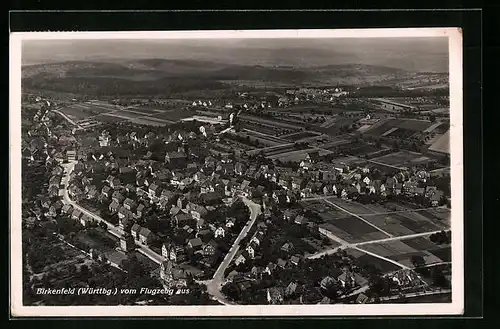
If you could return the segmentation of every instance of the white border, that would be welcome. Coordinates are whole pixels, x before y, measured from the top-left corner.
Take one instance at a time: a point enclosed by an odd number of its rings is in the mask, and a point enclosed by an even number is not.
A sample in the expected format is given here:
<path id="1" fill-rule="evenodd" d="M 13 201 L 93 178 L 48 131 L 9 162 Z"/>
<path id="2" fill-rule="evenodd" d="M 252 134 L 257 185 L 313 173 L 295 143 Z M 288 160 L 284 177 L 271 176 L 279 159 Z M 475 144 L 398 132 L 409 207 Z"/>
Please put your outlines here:
<path id="1" fill-rule="evenodd" d="M 237 316 L 341 316 L 422 315 L 449 315 L 462 314 L 464 309 L 463 209 L 463 148 L 462 53 L 462 37 L 460 28 L 399 28 L 397 29 L 353 29 L 331 30 L 254 30 L 210 31 L 84 32 L 41 32 L 11 33 L 10 38 L 10 212 L 10 231 L 11 259 L 10 266 L 11 282 L 10 291 L 12 316 L 21 317 L 32 316 L 57 317 L 80 316 L 172 316 L 176 317 Z M 141 40 L 162 39 L 271 38 L 392 38 L 395 37 L 448 37 L 449 43 L 450 105 L 450 129 L 452 212 L 451 228 L 452 232 L 452 303 L 406 304 L 324 305 L 280 305 L 210 306 L 22 306 L 22 295 L 21 206 L 21 117 L 21 45 L 23 40 L 130 39 Z"/>

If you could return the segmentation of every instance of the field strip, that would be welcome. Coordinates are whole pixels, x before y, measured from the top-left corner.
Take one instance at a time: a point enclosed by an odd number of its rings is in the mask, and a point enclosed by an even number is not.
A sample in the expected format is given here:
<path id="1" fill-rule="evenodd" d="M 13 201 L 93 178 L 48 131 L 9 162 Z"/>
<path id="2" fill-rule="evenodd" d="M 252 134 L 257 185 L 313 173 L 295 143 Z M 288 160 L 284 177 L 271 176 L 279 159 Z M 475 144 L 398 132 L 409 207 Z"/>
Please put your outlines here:
<path id="1" fill-rule="evenodd" d="M 335 207 L 340 210 L 344 211 L 344 212 L 361 220 L 374 228 L 390 237 L 394 236 L 392 235 L 366 220 L 358 215 L 355 214 L 349 211 L 344 208 L 337 205 L 327 199 L 324 199 L 324 201 Z"/>
<path id="2" fill-rule="evenodd" d="M 128 117 L 124 115 L 117 114 L 108 112 L 109 113 L 103 113 L 100 115 L 105 116 L 115 117 L 127 120 L 131 120 L 133 119 L 132 117 Z"/>
<path id="3" fill-rule="evenodd" d="M 368 159 L 364 159 L 368 162 L 374 163 L 380 165 L 386 166 L 392 168 L 400 170 L 403 170 L 401 169 L 403 168 L 392 165 L 376 161 Z"/>
<path id="4" fill-rule="evenodd" d="M 149 116 L 145 115 L 146 116 L 138 117 L 138 119 L 143 119 L 156 122 L 163 123 L 175 123 L 176 121 L 166 119 L 158 118 L 153 116 Z"/>
<path id="5" fill-rule="evenodd" d="M 117 112 L 121 110 L 114 110 L 109 112 L 103 113 L 102 113 L 90 116 L 85 118 L 84 120 L 94 119 L 96 117 L 101 116 L 105 114 L 112 114 Z"/>
<path id="6" fill-rule="evenodd" d="M 358 214 L 356 215 L 363 216 L 368 216 L 385 215 L 392 214 L 405 213 L 409 213 L 422 211 L 429 210 L 437 209 L 439 207 L 427 207 L 429 208 L 411 209 L 397 211 L 385 212 L 370 213 L 364 214 Z"/>
<path id="7" fill-rule="evenodd" d="M 373 244 L 387 242 L 399 240 L 412 239 L 410 238 L 422 237 L 441 232 L 442 230 L 435 230 L 437 231 L 432 231 L 428 232 L 418 233 L 402 236 L 398 236 L 389 238 L 374 240 L 356 243 L 352 245 L 357 246 L 369 244 Z"/>
<path id="8" fill-rule="evenodd" d="M 393 260 L 382 256 L 372 252 L 367 251 L 356 246 L 353 247 L 353 248 L 360 251 L 372 256 L 383 260 L 393 264 L 402 268 L 403 269 L 410 269 L 410 268 Z"/>
<path id="9" fill-rule="evenodd" d="M 140 114 L 144 116 L 150 116 L 155 114 L 153 113 L 149 113 L 137 111 L 132 110 L 128 109 L 121 109 L 121 111 L 133 113 L 138 114 Z"/>

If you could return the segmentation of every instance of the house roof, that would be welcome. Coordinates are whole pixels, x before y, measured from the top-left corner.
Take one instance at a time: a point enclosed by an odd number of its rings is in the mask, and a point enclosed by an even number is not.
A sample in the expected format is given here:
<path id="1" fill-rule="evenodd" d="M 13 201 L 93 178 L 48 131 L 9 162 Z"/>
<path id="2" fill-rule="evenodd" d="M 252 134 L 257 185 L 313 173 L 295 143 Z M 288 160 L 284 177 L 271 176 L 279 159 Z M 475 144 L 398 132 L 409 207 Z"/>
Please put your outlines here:
<path id="1" fill-rule="evenodd" d="M 137 224 L 134 224 L 131 229 L 131 231 L 139 232 L 141 230 L 141 226 Z"/>
<path id="2" fill-rule="evenodd" d="M 192 238 L 194 239 L 189 240 L 188 244 L 193 247 L 201 246 L 202 244 L 202 243 L 201 239 L 197 238 Z"/>
<path id="3" fill-rule="evenodd" d="M 153 234 L 148 228 L 142 227 L 139 232 L 140 235 L 146 237 L 147 237 Z"/>

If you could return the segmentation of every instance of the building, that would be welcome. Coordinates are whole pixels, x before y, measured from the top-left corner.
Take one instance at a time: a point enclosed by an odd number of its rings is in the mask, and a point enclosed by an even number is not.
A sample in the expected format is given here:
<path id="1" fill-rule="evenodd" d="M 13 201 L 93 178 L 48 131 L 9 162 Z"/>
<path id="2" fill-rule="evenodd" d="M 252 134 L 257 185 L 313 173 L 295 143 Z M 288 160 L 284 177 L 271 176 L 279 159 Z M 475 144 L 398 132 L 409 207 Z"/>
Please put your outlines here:
<path id="1" fill-rule="evenodd" d="M 120 238 L 120 248 L 124 251 L 130 251 L 135 249 L 135 244 L 134 239 L 131 235 L 127 234 L 126 234 Z"/>
<path id="2" fill-rule="evenodd" d="M 269 304 L 282 304 L 283 302 L 285 293 L 283 288 L 281 287 L 273 287 L 267 289 L 267 300 Z"/>
<path id="3" fill-rule="evenodd" d="M 139 234 L 139 240 L 141 244 L 147 245 L 153 241 L 154 239 L 154 234 L 148 229 L 143 227 L 143 228 L 140 229 Z"/>
<path id="4" fill-rule="evenodd" d="M 166 156 L 165 157 L 165 163 L 169 164 L 171 168 L 185 168 L 187 163 L 187 157 L 185 153 L 183 152 L 167 152 Z"/>
<path id="5" fill-rule="evenodd" d="M 199 238 L 196 238 L 189 240 L 188 244 L 187 244 L 190 249 L 197 250 L 201 249 L 203 244 L 201 239 Z"/>

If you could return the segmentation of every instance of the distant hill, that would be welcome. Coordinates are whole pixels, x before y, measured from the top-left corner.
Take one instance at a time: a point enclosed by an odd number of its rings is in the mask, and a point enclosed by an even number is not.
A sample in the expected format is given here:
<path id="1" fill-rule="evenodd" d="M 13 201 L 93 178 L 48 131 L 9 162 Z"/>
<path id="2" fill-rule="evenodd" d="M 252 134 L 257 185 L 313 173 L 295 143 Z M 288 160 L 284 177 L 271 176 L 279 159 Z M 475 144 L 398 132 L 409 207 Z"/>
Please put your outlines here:
<path id="1" fill-rule="evenodd" d="M 400 69 L 379 66 L 353 64 L 321 66 L 296 69 L 289 66 L 264 66 L 260 65 L 250 66 L 224 64 L 206 61 L 158 59 L 146 59 L 111 63 L 107 62 L 96 62 L 74 61 L 24 66 L 22 70 L 22 78 L 48 77 L 52 78 L 73 77 L 96 77 L 119 78 L 138 80 L 151 80 L 169 78 L 194 78 L 214 80 L 257 80 L 275 82 L 306 82 L 328 80 L 333 76 L 342 77 L 374 77 L 379 76 L 382 80 L 383 76 L 396 75 L 406 76 L 411 73 Z"/>

